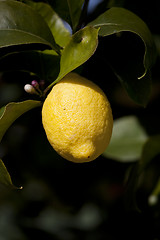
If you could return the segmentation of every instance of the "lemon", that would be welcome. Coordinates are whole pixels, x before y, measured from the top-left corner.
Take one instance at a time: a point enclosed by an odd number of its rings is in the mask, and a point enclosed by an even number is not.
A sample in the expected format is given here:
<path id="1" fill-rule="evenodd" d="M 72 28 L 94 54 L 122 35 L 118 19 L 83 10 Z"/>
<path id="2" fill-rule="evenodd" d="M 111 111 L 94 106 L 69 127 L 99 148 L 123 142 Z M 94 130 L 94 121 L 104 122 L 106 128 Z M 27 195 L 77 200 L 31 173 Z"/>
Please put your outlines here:
<path id="1" fill-rule="evenodd" d="M 54 86 L 44 102 L 42 110 L 42 121 L 48 140 L 57 153 L 67 160 L 79 163 L 92 161 L 102 154 L 109 144 L 112 132 L 113 122 L 112 111 L 108 99 L 102 90 L 93 82 L 75 73 L 70 73 Z"/>

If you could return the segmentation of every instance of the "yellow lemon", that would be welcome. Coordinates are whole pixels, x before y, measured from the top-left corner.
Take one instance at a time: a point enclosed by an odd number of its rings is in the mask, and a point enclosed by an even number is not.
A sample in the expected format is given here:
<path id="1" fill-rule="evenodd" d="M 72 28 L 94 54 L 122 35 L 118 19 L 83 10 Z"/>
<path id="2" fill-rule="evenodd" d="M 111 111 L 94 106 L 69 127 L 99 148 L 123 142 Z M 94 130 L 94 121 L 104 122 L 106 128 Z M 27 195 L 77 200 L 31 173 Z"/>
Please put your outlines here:
<path id="1" fill-rule="evenodd" d="M 42 121 L 48 139 L 53 148 L 63 157 L 68 160 L 79 163 L 92 161 L 102 154 L 108 145 L 111 137 L 113 124 L 113 120 L 111 108 L 107 98 L 103 91 L 98 86 L 88 79 L 82 77 L 75 73 L 70 73 L 61 80 L 61 81 L 54 86 L 44 102 L 42 110 Z"/>

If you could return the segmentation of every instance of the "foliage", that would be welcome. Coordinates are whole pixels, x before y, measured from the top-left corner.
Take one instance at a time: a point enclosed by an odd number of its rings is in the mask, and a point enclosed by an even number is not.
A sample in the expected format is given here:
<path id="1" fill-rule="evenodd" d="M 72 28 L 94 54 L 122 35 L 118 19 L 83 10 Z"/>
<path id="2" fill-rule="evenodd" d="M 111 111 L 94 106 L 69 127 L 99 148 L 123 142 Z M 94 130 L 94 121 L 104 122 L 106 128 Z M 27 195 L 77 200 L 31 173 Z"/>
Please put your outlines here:
<path id="1" fill-rule="evenodd" d="M 73 174 L 72 169 L 77 173 L 79 168 L 80 174 L 74 175 L 75 179 L 81 176 L 84 170 L 93 172 L 92 182 L 96 173 L 97 169 L 105 171 L 104 176 L 109 175 L 107 185 L 107 192 L 110 197 L 103 196 L 103 200 L 107 199 L 110 207 L 113 199 L 118 198 L 118 189 L 115 195 L 110 191 L 108 182 L 112 181 L 113 175 L 106 168 L 107 160 L 114 172 L 114 164 L 122 170 L 123 174 L 118 173 L 117 178 L 121 179 L 116 186 L 127 202 L 126 206 L 130 209 L 144 208 L 137 200 L 139 191 L 145 189 L 148 196 L 158 199 L 160 186 L 159 173 L 157 161 L 160 153 L 160 136 L 159 117 L 157 120 L 157 111 L 159 107 L 158 98 L 156 94 L 158 73 L 153 71 L 153 77 L 151 73 L 152 67 L 156 65 L 159 54 L 159 32 L 154 36 L 148 26 L 151 21 L 147 21 L 149 14 L 142 20 L 145 9 L 139 3 L 135 3 L 138 9 L 144 10 L 136 13 L 132 9 L 136 10 L 129 1 L 103 0 L 91 14 L 87 10 L 90 1 L 85 0 L 58 0 L 52 1 L 0 0 L 0 102 L 1 100 L 1 91 L 7 92 L 7 87 L 10 83 L 19 85 L 21 89 L 27 84 L 35 80 L 39 84 L 35 89 L 36 95 L 30 95 L 21 90 L 20 98 L 0 103 L 0 158 L 5 160 L 5 143 L 11 128 L 21 121 L 28 125 L 31 137 L 28 141 L 28 148 L 35 146 L 27 154 L 23 152 L 25 160 L 31 159 L 34 167 L 38 166 L 38 171 L 50 181 L 48 175 L 53 167 L 62 169 L 58 162 L 64 166 Z M 65 163 L 54 151 L 50 151 L 44 135 L 41 131 L 40 118 L 40 108 L 49 90 L 70 71 L 75 71 L 96 82 L 103 88 L 110 100 L 115 120 L 111 143 L 99 160 L 81 167 Z M 74 218 L 75 225 L 69 223 L 69 217 L 58 215 L 59 220 L 56 225 L 61 229 L 66 225 L 71 228 L 77 229 L 81 226 L 81 230 L 86 231 L 85 227 L 82 223 L 85 218 L 85 213 Z M 4 163 L 0 159 L 0 184 L 7 189 L 16 189 Z M 45 231 L 64 239 L 62 235 L 43 220 L 43 215 L 35 222 Z M 87 230 L 91 230 L 99 224 L 95 211 L 94 222 L 90 222 Z M 55 222 L 56 213 L 51 211 L 48 215 L 49 208 L 44 210 L 44 216 L 49 216 Z M 67 180 L 64 189 L 60 183 L 56 185 L 64 191 L 68 185 L 74 182 Z M 86 186 L 86 181 L 90 181 L 86 172 L 82 186 Z M 10 164 L 6 162 L 13 174 L 14 163 Z M 50 169 L 50 161 L 53 157 L 55 161 Z M 9 93 L 10 99 L 14 91 L 14 87 Z M 125 192 L 123 188 L 124 182 L 126 187 Z M 81 183 L 79 179 L 78 184 L 79 188 Z M 71 193 L 76 189 L 71 188 Z M 89 206 L 86 211 L 91 211 Z M 27 170 L 21 166 L 23 171 Z M 18 151 L 12 142 L 13 147 Z M 57 182 L 56 177 L 52 178 Z M 52 170 L 56 175 L 56 171 Z"/>

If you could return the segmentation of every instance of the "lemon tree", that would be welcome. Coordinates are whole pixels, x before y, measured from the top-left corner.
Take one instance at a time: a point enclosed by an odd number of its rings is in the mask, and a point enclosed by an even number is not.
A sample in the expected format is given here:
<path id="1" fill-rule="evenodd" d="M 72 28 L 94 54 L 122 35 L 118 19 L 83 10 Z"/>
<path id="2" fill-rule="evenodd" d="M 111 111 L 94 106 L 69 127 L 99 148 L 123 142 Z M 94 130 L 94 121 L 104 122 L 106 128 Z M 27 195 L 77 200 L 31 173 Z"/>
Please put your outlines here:
<path id="1" fill-rule="evenodd" d="M 89 1 L 60 0 L 44 2 L 3 0 L 0 3 L 0 70 L 3 74 L 9 71 L 18 73 L 22 72 L 26 74 L 29 80 L 22 80 L 24 89 L 28 94 L 24 97 L 19 98 L 20 102 L 4 102 L 0 107 L 0 138 L 2 142 L 4 135 L 13 122 L 23 114 L 31 109 L 42 106 L 42 121 L 48 140 L 56 151 L 63 157 L 74 162 L 87 162 L 96 159 L 103 153 L 105 157 L 120 161 L 128 156 L 135 161 L 140 158 L 147 136 L 139 144 L 139 140 L 144 132 L 136 121 L 134 127 L 139 137 L 135 137 L 134 131 L 130 131 L 127 144 L 134 142 L 134 147 L 138 145 L 138 154 L 131 156 L 134 151 L 131 143 L 128 152 L 121 151 L 119 141 L 123 144 L 123 137 L 126 137 L 127 131 L 121 131 L 118 137 L 114 133 L 108 153 L 107 148 L 110 141 L 112 130 L 113 120 L 111 107 L 114 106 L 110 93 L 111 89 L 103 91 L 105 83 L 112 83 L 112 78 L 108 73 L 108 68 L 113 72 L 131 99 L 140 106 L 146 106 L 149 100 L 151 89 L 151 69 L 156 59 L 156 49 L 152 34 L 147 25 L 139 16 L 126 8 L 110 2 L 97 14 L 89 16 L 88 11 Z M 4 164 L 1 159 L 0 172 L 0 181 L 7 186 L 13 184 Z M 92 74 L 87 81 L 87 64 L 92 64 L 92 71 L 99 76 L 95 78 Z M 102 57 L 98 58 L 99 50 L 103 48 Z M 104 69 L 99 69 L 101 64 Z"/>

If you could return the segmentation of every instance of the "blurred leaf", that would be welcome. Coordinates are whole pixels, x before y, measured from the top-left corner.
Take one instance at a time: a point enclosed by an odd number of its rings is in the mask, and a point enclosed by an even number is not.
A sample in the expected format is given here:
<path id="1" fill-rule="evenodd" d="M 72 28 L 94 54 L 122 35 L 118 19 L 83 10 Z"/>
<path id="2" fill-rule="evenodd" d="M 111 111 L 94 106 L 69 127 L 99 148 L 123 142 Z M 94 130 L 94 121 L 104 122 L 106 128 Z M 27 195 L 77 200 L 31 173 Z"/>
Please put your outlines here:
<path id="1" fill-rule="evenodd" d="M 50 50 L 46 50 L 44 51 L 23 51 L 10 54 L 9 54 L 4 57 L 0 59 L 0 71 L 4 72 L 9 71 L 26 71 L 34 74 L 38 76 L 39 76 L 39 78 L 52 81 L 55 80 L 58 75 L 59 71 L 60 60 L 59 56 L 55 53 L 55 51 Z"/>
<path id="2" fill-rule="evenodd" d="M 142 154 L 139 164 L 139 170 L 140 172 L 144 170 L 147 165 L 148 167 L 148 165 L 151 161 L 153 159 L 158 155 L 160 154 L 160 135 L 156 135 L 151 137 L 150 137 L 146 143 L 145 143 Z"/>
<path id="3" fill-rule="evenodd" d="M 159 178 L 156 183 L 149 197 L 148 198 L 148 202 L 150 206 L 154 206 L 155 205 L 159 202 L 160 192 L 160 178 Z"/>
<path id="4" fill-rule="evenodd" d="M 150 76 L 150 69 L 154 63 L 156 58 L 157 52 L 156 54 L 156 49 L 152 35 L 145 22 L 133 13 L 123 8 L 113 7 L 101 15 L 96 19 L 88 25 L 98 28 L 100 27 L 99 35 L 105 37 L 103 36 L 108 36 L 116 33 L 125 32 L 129 32 L 134 34 L 140 38 L 144 44 L 145 49 L 143 59 L 140 55 L 139 49 L 135 47 L 135 54 L 137 54 L 137 59 L 134 61 L 132 61 L 132 54 L 128 53 L 128 56 L 123 56 L 124 49 L 120 49 L 120 53 L 115 50 L 116 48 L 112 50 L 113 60 L 111 63 L 112 67 L 120 81 L 127 91 L 130 97 L 139 104 L 145 105 L 148 101 L 150 94 L 151 83 Z M 133 42 L 129 51 L 132 52 Z M 119 63 L 123 60 L 123 64 Z"/>
<path id="5" fill-rule="evenodd" d="M 104 153 L 102 154 L 105 156 L 116 160 L 122 162 L 130 162 L 138 160 L 141 156 L 142 150 L 147 138 L 147 137 L 146 133 L 143 128 L 140 124 L 138 120 L 135 116 L 126 116 L 128 117 L 123 117 L 114 121 L 113 131 L 111 141 L 108 147 Z"/>
<path id="6" fill-rule="evenodd" d="M 0 184 L 2 184 L 6 186 L 7 187 L 11 188 L 15 188 L 15 187 L 12 182 L 10 175 L 7 170 L 2 160 L 0 158 Z"/>
<path id="7" fill-rule="evenodd" d="M 0 117 L 1 117 L 5 109 L 5 107 L 1 107 L 3 108 L 0 108 Z"/>
<path id="8" fill-rule="evenodd" d="M 146 141 L 146 142 L 143 147 L 140 160 L 134 165 L 130 173 L 127 186 L 126 193 L 126 205 L 128 209 L 133 208 L 137 210 L 138 210 L 136 199 L 136 194 L 138 187 L 139 182 L 142 175 L 141 175 L 149 165 L 154 158 L 158 155 L 160 154 L 160 135 L 156 135 L 151 137 Z M 156 186 L 151 195 L 151 199 L 148 200 L 152 202 L 152 196 L 155 196 L 159 191 L 159 181 L 158 181 Z"/>
<path id="9" fill-rule="evenodd" d="M 1 141 L 4 135 L 7 130 L 15 120 L 19 117 L 24 113 L 36 107 L 41 106 L 41 102 L 40 101 L 28 100 L 27 101 L 16 103 L 10 103 L 5 106 L 2 111 L 3 111 L 0 117 L 0 141 Z"/>
<path id="10" fill-rule="evenodd" d="M 157 52 L 160 57 L 160 35 L 158 34 L 154 34 L 154 39 L 157 51 Z"/>
<path id="11" fill-rule="evenodd" d="M 56 233 L 60 238 L 58 239 L 63 239 L 60 233 L 65 229 L 77 229 L 83 231 L 91 230 L 89 231 L 91 231 L 98 227 L 99 225 L 102 221 L 100 210 L 96 205 L 92 204 L 84 204 L 81 209 L 77 213 L 73 214 L 71 214 L 68 212 L 62 211 L 58 211 L 55 209 L 50 207 L 43 210 L 41 214 L 37 219 L 36 217 L 36 224 L 38 228 L 43 229 L 51 233 Z"/>
<path id="12" fill-rule="evenodd" d="M 0 88 L 0 107 L 2 107 L 6 105 L 7 103 L 11 102 L 15 102 L 20 101 L 18 100 L 22 97 L 23 89 L 21 85 L 20 87 L 20 84 L 12 82 L 8 83 L 5 82 Z"/>
<path id="13" fill-rule="evenodd" d="M 107 6 L 108 8 L 115 7 L 122 7 L 124 5 L 125 1 L 126 0 L 110 0 L 108 1 L 107 2 Z"/>
<path id="14" fill-rule="evenodd" d="M 133 210 L 139 212 L 140 212 L 140 210 L 137 204 L 136 194 L 138 186 L 139 177 L 138 164 L 140 162 L 136 162 L 131 168 L 129 174 L 126 185 L 126 190 L 124 198 L 125 205 L 126 209 L 130 211 Z"/>
<path id="15" fill-rule="evenodd" d="M 60 80 L 67 74 L 84 63 L 85 62 L 93 55 L 97 47 L 98 41 L 98 30 L 91 27 L 85 27 L 74 34 L 68 44 L 62 52 L 62 54 L 60 64 L 60 72 L 56 80 L 52 85 Z"/>
<path id="16" fill-rule="evenodd" d="M 160 178 L 159 178 L 156 185 L 151 194 L 151 196 L 156 196 L 160 195 Z"/>
<path id="17" fill-rule="evenodd" d="M 60 17 L 70 24 L 73 29 L 74 32 L 78 24 L 81 13 L 82 8 L 84 1 L 85 0 L 77 0 L 79 1 L 71 0 L 56 0 L 54 1 L 50 0 L 48 1 L 53 7 L 53 9 L 57 12 Z"/>
<path id="18" fill-rule="evenodd" d="M 7 52 L 11 52 L 11 47 L 18 47 L 16 46 L 22 47 L 26 49 L 30 49 L 37 48 L 42 49 L 47 48 L 51 48 L 59 52 L 59 48 L 56 44 L 52 34 L 49 28 L 46 23 L 40 15 L 30 7 L 20 2 L 14 1 L 0 1 L 0 45 L 1 55 Z"/>
<path id="19" fill-rule="evenodd" d="M 45 3 L 41 2 L 37 2 L 37 3 L 30 1 L 26 1 L 27 3 L 28 4 L 37 11 L 38 11 L 40 15 L 44 18 L 48 25 L 52 33 L 57 44 L 63 47 L 67 44 L 71 37 L 71 35 L 69 31 L 64 25 L 63 21 L 62 20 L 58 15 L 51 7 L 51 6 Z"/>

